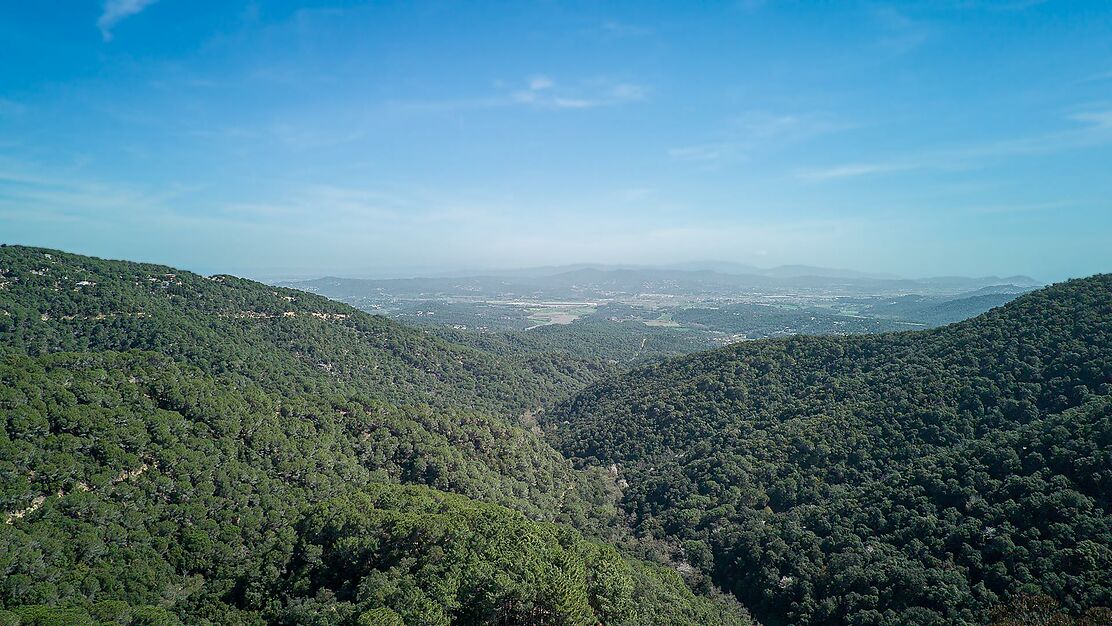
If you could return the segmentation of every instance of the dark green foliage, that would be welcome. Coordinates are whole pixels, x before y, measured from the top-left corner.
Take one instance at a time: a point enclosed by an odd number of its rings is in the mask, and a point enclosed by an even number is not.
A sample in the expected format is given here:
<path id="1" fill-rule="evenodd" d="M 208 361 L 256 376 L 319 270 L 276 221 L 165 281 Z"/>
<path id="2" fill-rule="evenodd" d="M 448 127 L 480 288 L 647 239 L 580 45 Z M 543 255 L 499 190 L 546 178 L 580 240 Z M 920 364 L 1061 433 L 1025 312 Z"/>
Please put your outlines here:
<path id="1" fill-rule="evenodd" d="M 277 611 L 281 624 L 392 623 L 442 625 L 466 623 L 593 625 L 597 624 L 750 624 L 740 607 L 732 608 L 694 597 L 678 577 L 655 566 L 626 562 L 613 548 L 584 540 L 577 532 L 562 527 L 533 522 L 510 510 L 419 487 L 375 486 L 365 492 L 331 500 L 316 507 L 300 524 L 300 536 L 283 595 L 289 601 Z"/>
<path id="2" fill-rule="evenodd" d="M 815 307 L 793 307 L 758 304 L 728 304 L 712 308 L 698 307 L 676 309 L 671 313 L 672 319 L 677 322 L 697 328 L 744 334 L 750 338 L 762 338 L 801 334 L 815 335 L 881 332 L 896 330 L 905 330 L 917 326 L 904 321 L 858 316 L 843 315 Z"/>
<path id="3" fill-rule="evenodd" d="M 1007 605 L 996 607 L 991 613 L 991 622 L 989 626 L 1106 626 L 1112 623 L 1112 609 L 1104 608 L 1094 608 L 1087 611 L 1082 616 L 1075 617 L 1062 610 L 1057 602 L 1048 596 L 1021 594 Z"/>
<path id="4" fill-rule="evenodd" d="M 62 351 L 139 349 L 160 352 L 214 374 L 243 375 L 268 389 L 287 392 L 360 391 L 393 403 L 424 403 L 439 407 L 465 407 L 512 415 L 551 403 L 595 379 L 595 364 L 557 356 L 507 363 L 486 352 L 467 348 L 320 296 L 228 276 L 205 277 L 163 266 L 102 260 L 43 249 L 7 246 L 0 248 L 0 332 L 4 343 L 33 355 Z"/>
<path id="5" fill-rule="evenodd" d="M 890 317 L 921 322 L 933 327 L 964 320 L 1005 304 L 1018 297 L 1016 293 L 1011 292 L 999 293 L 975 293 L 958 297 L 942 299 L 910 295 L 895 298 L 877 303 L 873 301 L 862 307 L 867 313 L 876 316 Z"/>
<path id="6" fill-rule="evenodd" d="M 179 603 L 206 613 L 226 601 L 234 588 L 262 586 L 291 547 L 292 526 L 306 504 L 376 481 L 394 480 L 427 484 L 510 505 L 536 518 L 556 519 L 601 531 L 611 523 L 607 493 L 590 476 L 573 472 L 563 459 L 521 430 L 476 414 L 432 414 L 354 398 L 284 397 L 272 395 L 251 384 L 229 384 L 151 353 L 64 353 L 35 360 L 9 353 L 0 367 L 0 409 L 6 417 L 0 436 L 0 500 L 13 523 L 0 525 L 0 567 L 8 573 L 0 587 L 0 597 L 8 604 L 49 604 L 72 599 L 126 598 L 130 602 L 157 603 L 172 587 Z"/>
<path id="7" fill-rule="evenodd" d="M 433 623 L 483 623 L 490 615 L 547 616 L 548 623 L 633 623 L 632 592 L 666 601 L 670 624 L 748 623 L 739 608 L 693 596 L 679 578 L 621 558 L 612 548 L 586 541 L 567 528 L 530 521 L 526 514 L 418 487 L 403 489 L 378 484 L 389 479 L 434 484 L 509 504 L 533 516 L 563 519 L 586 527 L 597 521 L 580 502 L 592 483 L 557 464 L 557 475 L 544 475 L 544 449 L 517 450 L 497 435 L 487 442 L 476 440 L 467 457 L 447 442 L 464 431 L 472 438 L 482 430 L 433 432 L 422 426 L 429 416 L 409 414 L 385 405 L 278 399 L 253 386 L 231 386 L 152 353 L 59 354 L 38 359 L 8 354 L 0 370 L 0 409 L 8 417 L 0 436 L 0 494 L 10 523 L 0 524 L 0 603 L 19 624 L 102 623 L 96 616 L 114 607 L 124 624 L 222 623 L 391 623 L 386 606 L 410 623 L 422 614 Z M 449 591 L 452 580 L 478 584 L 483 575 L 491 578 L 466 592 Z M 374 544 L 380 552 L 343 552 Z M 350 593 L 369 594 L 380 594 L 352 603 Z"/>
<path id="8" fill-rule="evenodd" d="M 428 506 L 440 501 L 462 520 L 481 510 L 488 524 L 475 532 L 479 538 L 501 525 L 560 545 L 539 548 L 524 570 L 491 545 L 466 563 L 485 572 L 570 572 L 576 576 L 542 578 L 522 602 L 582 617 L 581 593 L 559 594 L 561 583 L 587 580 L 598 601 L 589 609 L 608 623 L 623 623 L 607 602 L 620 603 L 629 580 L 647 596 L 676 604 L 664 623 L 746 623 L 731 603 L 693 596 L 678 578 L 629 560 L 564 528 L 533 521 L 562 522 L 601 537 L 622 538 L 613 507 L 614 487 L 601 471 L 579 472 L 535 434 L 502 415 L 532 406 L 560 383 L 521 371 L 493 357 L 310 295 L 270 288 L 228 277 L 212 280 L 160 267 L 102 261 L 36 249 L 0 247 L 0 603 L 0 624 L 262 624 L 282 621 L 367 624 L 411 623 L 404 595 L 356 614 L 327 588 L 306 596 L 301 576 L 311 564 L 319 512 L 397 495 L 394 513 L 434 525 Z M 443 535 L 423 552 L 383 527 L 373 537 L 400 543 L 393 553 L 418 580 L 452 564 L 441 555 L 455 549 L 454 536 Z M 486 609 L 510 614 L 516 609 L 464 596 L 447 616 L 456 623 L 476 622 Z M 312 571 L 332 583 L 374 575 L 367 563 L 334 563 Z M 420 490 L 391 491 L 384 482 L 428 485 Z M 504 508 L 435 492 L 429 486 L 484 500 Z M 385 571 L 400 563 L 375 562 Z M 438 582 L 427 593 L 443 593 Z"/>
<path id="9" fill-rule="evenodd" d="M 163 267 L 104 261 L 38 249 L 0 247 L 0 625 L 5 624 L 664 624 L 749 624 L 738 603 L 714 596 L 714 584 L 732 593 L 771 624 L 888 626 L 973 623 L 1094 625 L 1107 618 L 1112 590 L 1112 277 L 1100 276 L 1039 291 L 966 323 L 919 333 L 758 341 L 647 366 L 589 388 L 540 417 L 557 445 L 583 467 L 578 470 L 539 435 L 533 415 L 589 382 L 613 373 L 612 360 L 636 360 L 628 336 L 546 330 L 482 336 L 415 330 L 319 297 L 228 277 L 205 278 Z M 674 570 L 623 556 L 600 538 L 687 572 L 697 597 Z M 617 500 L 639 539 L 630 541 Z"/>
<path id="10" fill-rule="evenodd" d="M 501 357 L 523 361 L 541 359 L 557 362 L 569 361 L 573 364 L 592 363 L 591 373 L 599 377 L 619 373 L 615 365 L 643 362 L 658 358 L 682 355 L 712 347 L 704 335 L 680 329 L 650 327 L 638 322 L 603 322 L 589 317 L 567 325 L 553 324 L 538 327 L 528 331 L 513 331 L 492 333 L 436 328 L 433 333 L 452 342 L 467 345 Z"/>
<path id="11" fill-rule="evenodd" d="M 149 606 L 130 606 L 124 602 L 114 601 L 103 601 L 79 607 L 62 607 L 46 605 L 34 605 L 17 607 L 11 610 L 0 610 L 0 626 L 98 626 L 106 624 L 126 626 L 182 626 L 181 620 L 171 612 L 161 607 Z"/>
<path id="12" fill-rule="evenodd" d="M 640 534 L 684 545 L 687 557 L 771 624 L 945 624 L 984 621 L 990 608 L 1024 591 L 1048 593 L 1072 612 L 1112 604 L 1112 405 L 1112 275 L 1048 287 L 970 321 L 937 330 L 889 335 L 828 338 L 803 337 L 750 343 L 649 366 L 592 387 L 544 417 L 558 447 L 588 466 L 617 464 L 628 486 L 622 500 Z"/>

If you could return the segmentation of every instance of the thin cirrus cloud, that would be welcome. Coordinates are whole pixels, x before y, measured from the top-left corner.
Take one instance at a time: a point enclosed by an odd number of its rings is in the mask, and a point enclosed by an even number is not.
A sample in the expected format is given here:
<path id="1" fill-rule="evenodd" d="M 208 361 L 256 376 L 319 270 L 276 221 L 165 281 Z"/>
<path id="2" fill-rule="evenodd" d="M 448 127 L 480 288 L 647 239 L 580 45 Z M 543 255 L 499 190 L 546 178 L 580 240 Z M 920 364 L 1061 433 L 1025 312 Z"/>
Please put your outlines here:
<path id="1" fill-rule="evenodd" d="M 606 20 L 601 27 L 603 33 L 607 36 L 613 38 L 623 38 L 649 35 L 654 32 L 652 28 L 616 20 Z"/>
<path id="2" fill-rule="evenodd" d="M 728 143 L 710 143 L 672 148 L 668 149 L 668 156 L 673 159 L 679 161 L 702 162 L 714 162 L 723 160 L 737 155 L 738 146 Z"/>
<path id="3" fill-rule="evenodd" d="M 489 219 L 494 213 L 482 203 L 466 197 L 447 197 L 419 188 L 381 188 L 312 183 L 293 183 L 274 187 L 270 200 L 239 202 L 231 202 L 221 207 L 215 218 L 234 222 L 255 220 L 262 217 L 295 229 L 313 228 L 318 230 L 341 229 L 372 231 L 386 227 L 448 225 L 455 228 L 461 225 Z"/>
<path id="4" fill-rule="evenodd" d="M 160 188 L 154 186 L 86 177 L 74 172 L 52 173 L 20 163 L 0 158 L 0 219 L 17 217 L 22 221 L 36 223 L 69 221 L 73 222 L 124 223 L 140 215 L 149 220 L 156 215 L 169 215 L 173 201 L 196 190 L 176 183 Z"/>
<path id="5" fill-rule="evenodd" d="M 667 153 L 670 158 L 677 161 L 712 163 L 746 158 L 752 153 L 771 146 L 783 146 L 787 144 L 804 142 L 823 135 L 847 131 L 855 128 L 855 124 L 824 113 L 771 113 L 764 111 L 748 111 L 727 120 L 714 140 L 669 148 Z"/>
<path id="6" fill-rule="evenodd" d="M 141 215 L 144 219 L 207 225 L 214 228 L 234 230 L 264 222 L 268 228 L 294 236 L 311 228 L 319 231 L 340 226 L 368 232 L 387 226 L 449 224 L 454 226 L 489 219 L 491 214 L 479 201 L 456 198 L 447 198 L 413 189 L 380 189 L 320 184 L 293 184 L 276 186 L 273 194 L 245 201 L 205 202 L 203 187 L 174 184 L 160 187 L 92 176 L 77 171 L 55 174 L 0 159 L 0 219 L 16 219 L 29 223 L 76 222 L 121 225 Z M 210 206 L 209 210 L 196 211 L 199 202 Z"/>
<path id="7" fill-rule="evenodd" d="M 27 107 L 21 103 L 8 99 L 0 97 L 0 117 L 5 116 L 16 116 L 21 115 L 27 111 Z"/>
<path id="8" fill-rule="evenodd" d="M 141 12 L 158 0 L 108 0 L 105 4 L 102 12 L 97 22 L 97 26 L 100 31 L 105 42 L 111 41 L 113 37 L 113 28 L 123 19 Z"/>
<path id="9" fill-rule="evenodd" d="M 647 100 L 650 90 L 643 85 L 627 82 L 618 82 L 608 79 L 590 79 L 568 84 L 560 82 L 546 75 L 534 75 L 525 80 L 509 84 L 502 81 L 495 82 L 497 93 L 478 97 L 423 100 L 394 100 L 386 103 L 390 108 L 401 111 L 422 112 L 456 111 L 516 107 L 556 110 L 581 110 L 629 104 Z"/>
<path id="10" fill-rule="evenodd" d="M 921 165 L 912 163 L 851 163 L 825 168 L 812 169 L 799 172 L 797 178 L 809 182 L 819 182 L 893 172 L 915 169 Z"/>
<path id="11" fill-rule="evenodd" d="M 542 108 L 569 109 L 584 109 L 615 105 L 644 100 L 648 91 L 642 86 L 630 83 L 617 83 L 606 80 L 591 80 L 572 87 L 567 87 L 546 76 L 534 76 L 527 81 L 525 88 L 513 92 L 510 97 L 514 103 L 531 105 Z"/>
<path id="12" fill-rule="evenodd" d="M 930 32 L 924 25 L 909 18 L 903 13 L 890 6 L 884 6 L 874 9 L 874 17 L 877 21 L 883 33 L 878 43 L 882 48 L 896 54 L 903 54 L 911 51 L 926 43 L 930 37 Z"/>
<path id="13" fill-rule="evenodd" d="M 636 103 L 645 100 L 649 93 L 648 89 L 638 84 L 601 79 L 588 79 L 565 85 L 546 75 L 537 74 L 512 86 L 500 82 L 495 85 L 501 91 L 494 95 L 470 98 L 450 98 L 438 100 L 396 100 L 383 103 L 384 107 L 391 110 L 418 114 L 518 107 L 527 107 L 540 110 L 582 110 Z M 289 120 L 260 125 L 197 128 L 189 133 L 196 137 L 220 142 L 265 140 L 296 149 L 309 149 L 341 145 L 365 138 L 368 132 L 355 117 L 340 128 L 318 120 Z"/>
<path id="14" fill-rule="evenodd" d="M 1112 143 L 1112 111 L 1100 111 L 1077 113 L 1067 116 L 1068 120 L 1081 126 L 1061 131 L 1011 139 L 923 152 L 918 154 L 898 157 L 885 161 L 848 163 L 825 167 L 800 170 L 795 174 L 799 180 L 815 183 L 873 175 L 918 170 L 966 169 L 979 166 L 997 159 L 1078 150 Z"/>

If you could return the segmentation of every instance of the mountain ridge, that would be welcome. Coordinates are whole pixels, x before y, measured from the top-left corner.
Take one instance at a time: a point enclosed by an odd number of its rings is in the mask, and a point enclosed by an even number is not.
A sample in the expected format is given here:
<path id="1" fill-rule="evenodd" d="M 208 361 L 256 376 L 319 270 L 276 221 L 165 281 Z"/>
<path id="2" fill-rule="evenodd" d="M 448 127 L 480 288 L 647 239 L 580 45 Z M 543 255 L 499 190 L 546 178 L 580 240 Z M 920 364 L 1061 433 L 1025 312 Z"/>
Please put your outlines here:
<path id="1" fill-rule="evenodd" d="M 544 342 L 514 347 L 507 337 L 464 345 L 310 294 L 223 275 L 205 277 L 159 265 L 105 261 L 43 248 L 0 247 L 0 460 L 1 544 L 0 621 L 79 623 L 484 623 L 559 615 L 559 623 L 599 623 L 750 624 L 749 611 L 767 626 L 891 626 L 983 623 L 1036 592 L 1097 624 L 1112 591 L 1112 273 L 1051 285 L 965 321 L 927 331 L 757 340 L 614 372 L 594 360 L 544 352 Z M 530 547 L 508 553 L 502 547 L 523 536 Z"/>
<path id="2" fill-rule="evenodd" d="M 0 623 L 29 624 L 429 624 L 511 622 L 543 618 L 567 624 L 640 624 L 651 614 L 675 625 L 752 624 L 743 607 L 729 597 L 693 593 L 684 579 L 662 562 L 641 561 L 601 542 L 632 543 L 614 510 L 614 483 L 604 472 L 578 471 L 518 419 L 518 414 L 584 374 L 574 361 L 530 353 L 541 369 L 519 371 L 518 365 L 320 297 L 223 275 L 204 277 L 164 266 L 95 259 L 52 250 L 8 246 L 0 249 L 0 562 Z M 317 532 L 320 510 L 350 511 L 344 527 L 357 530 L 338 543 Z M 397 545 L 405 561 L 375 553 L 375 545 Z M 505 531 L 524 541 L 507 555 Z"/>
<path id="3" fill-rule="evenodd" d="M 1100 556 L 1077 569 L 1062 569 L 1056 559 L 1068 559 L 1075 542 L 1112 546 L 1112 428 L 1107 399 L 1112 389 L 1112 275 L 1105 274 L 1046 287 L 974 318 L 936 329 L 864 336 L 796 337 L 748 342 L 647 365 L 590 386 L 543 417 L 544 425 L 556 447 L 583 466 L 615 466 L 628 485 L 621 503 L 637 532 L 684 545 L 685 556 L 725 589 L 732 590 L 766 624 L 891 624 L 984 621 L 992 605 L 1013 599 L 1023 588 L 1052 595 L 1076 612 L 1112 603 L 1112 552 L 1100 549 Z M 1069 499 L 1072 518 L 1050 513 L 1024 517 L 1054 493 Z M 1047 443 L 1035 450 L 1012 435 L 1033 423 L 1054 424 L 1038 434 Z M 1026 558 L 1049 521 L 1066 524 L 1040 548 L 1048 560 Z M 953 585 L 956 593 L 947 603 L 930 596 L 936 585 Z M 1059 429 L 1067 414 L 1088 426 L 1075 435 Z M 1023 549 L 1006 559 L 996 546 L 997 537 Z M 874 569 L 845 570 L 849 562 L 876 561 Z M 1053 449 L 1078 449 L 1074 465 Z M 1010 471 L 1027 482 L 1009 493 Z M 969 450 L 966 456 L 941 454 L 948 449 Z M 845 589 L 879 590 L 849 597 Z M 920 581 L 909 588 L 899 578 Z"/>

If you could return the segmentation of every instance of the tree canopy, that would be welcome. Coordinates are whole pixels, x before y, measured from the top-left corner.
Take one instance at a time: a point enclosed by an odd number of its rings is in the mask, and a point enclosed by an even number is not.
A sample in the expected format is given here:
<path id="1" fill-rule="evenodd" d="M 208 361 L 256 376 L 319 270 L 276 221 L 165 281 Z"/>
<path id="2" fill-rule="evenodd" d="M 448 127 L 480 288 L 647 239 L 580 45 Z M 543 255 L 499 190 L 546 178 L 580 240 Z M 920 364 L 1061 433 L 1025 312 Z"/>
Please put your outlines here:
<path id="1" fill-rule="evenodd" d="M 493 616 L 505 623 L 529 623 L 540 615 L 553 624 L 635 623 L 643 600 L 669 624 L 750 623 L 735 600 L 695 596 L 676 573 L 623 556 L 598 540 L 625 536 L 614 506 L 615 488 L 603 471 L 579 471 L 514 416 L 539 402 L 565 384 L 545 373 L 521 371 L 493 356 L 316 297 L 228 277 L 206 278 L 156 266 L 104 261 L 38 249 L 0 247 L 0 559 L 0 624 L 484 623 Z"/>
<path id="2" fill-rule="evenodd" d="M 872 336 L 804 337 L 752 342 L 650 365 L 592 386 L 544 417 L 556 446 L 584 466 L 617 466 L 626 488 L 621 502 L 639 534 L 667 542 L 770 624 L 943 624 L 985 621 L 991 608 L 1023 593 L 1047 594 L 1073 613 L 1112 603 L 1112 323 L 1112 276 L 1104 275 L 1049 287 L 969 321 L 934 330 Z"/>
<path id="3" fill-rule="evenodd" d="M 0 624 L 751 624 L 750 611 L 765 624 L 875 626 L 1037 623 L 1092 626 L 1108 619 L 1112 585 L 1112 275 L 1072 281 L 1031 293 L 972 320 L 925 332 L 761 340 L 617 371 L 612 354 L 633 360 L 626 336 L 599 336 L 597 348 L 552 330 L 553 338 L 504 335 L 477 338 L 415 329 L 316 296 L 227 276 L 204 277 L 160 266 L 94 259 L 44 249 L 0 246 Z"/>

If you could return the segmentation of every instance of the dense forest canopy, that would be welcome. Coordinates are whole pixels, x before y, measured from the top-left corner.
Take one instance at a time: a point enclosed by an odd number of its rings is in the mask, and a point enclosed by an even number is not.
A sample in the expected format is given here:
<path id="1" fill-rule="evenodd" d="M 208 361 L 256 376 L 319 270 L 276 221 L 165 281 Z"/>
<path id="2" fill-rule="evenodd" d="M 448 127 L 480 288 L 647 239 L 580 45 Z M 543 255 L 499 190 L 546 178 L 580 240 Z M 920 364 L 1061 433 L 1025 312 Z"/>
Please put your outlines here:
<path id="1" fill-rule="evenodd" d="M 224 275 L 207 277 L 163 266 L 109 261 L 43 249 L 8 246 L 0 248 L 0 328 L 5 344 L 33 355 L 62 351 L 139 349 L 156 351 L 214 372 L 244 376 L 266 387 L 294 391 L 358 388 L 390 402 L 410 404 L 425 403 L 445 407 L 465 406 L 502 414 L 514 414 L 535 408 L 578 389 L 605 366 L 597 359 L 580 359 L 546 351 L 531 351 L 527 359 L 507 359 L 440 339 L 436 336 L 316 295 Z"/>
<path id="2" fill-rule="evenodd" d="M 651 365 L 590 387 L 544 418 L 556 446 L 584 466 L 618 466 L 626 488 L 621 502 L 640 534 L 682 544 L 686 559 L 743 600 L 767 624 L 974 624 L 987 619 L 991 607 L 1024 593 L 1047 594 L 1075 613 L 1112 603 L 1112 284 L 1112 276 L 1104 275 L 1049 287 L 969 321 L 931 331 L 831 338 L 803 337 L 749 343 Z"/>
<path id="3" fill-rule="evenodd" d="M 1106 624 L 1112 587 L 1112 276 L 1097 276 L 1036 291 L 971 320 L 935 330 L 875 335 L 760 340 L 621 370 L 613 356 L 636 362 L 625 335 L 611 333 L 472 334 L 413 328 L 314 295 L 227 276 L 205 277 L 161 266 L 107 261 L 36 248 L 0 246 L 0 624 L 745 624 L 788 625 Z"/>
<path id="4" fill-rule="evenodd" d="M 0 247 L 0 572 L 0 624 L 306 624 L 484 623 L 639 624 L 648 613 L 674 624 L 749 624 L 745 611 L 732 599 L 695 596 L 676 573 L 623 556 L 597 541 L 625 536 L 614 507 L 615 487 L 603 471 L 577 471 L 534 432 L 508 417 L 541 403 L 586 371 L 580 361 L 564 370 L 560 356 L 531 370 L 318 297 L 229 277 L 207 278 L 158 266 L 105 261 L 39 249 Z M 343 512 L 348 522 L 321 518 L 322 511 Z M 506 546 L 507 532 L 526 543 Z"/>

